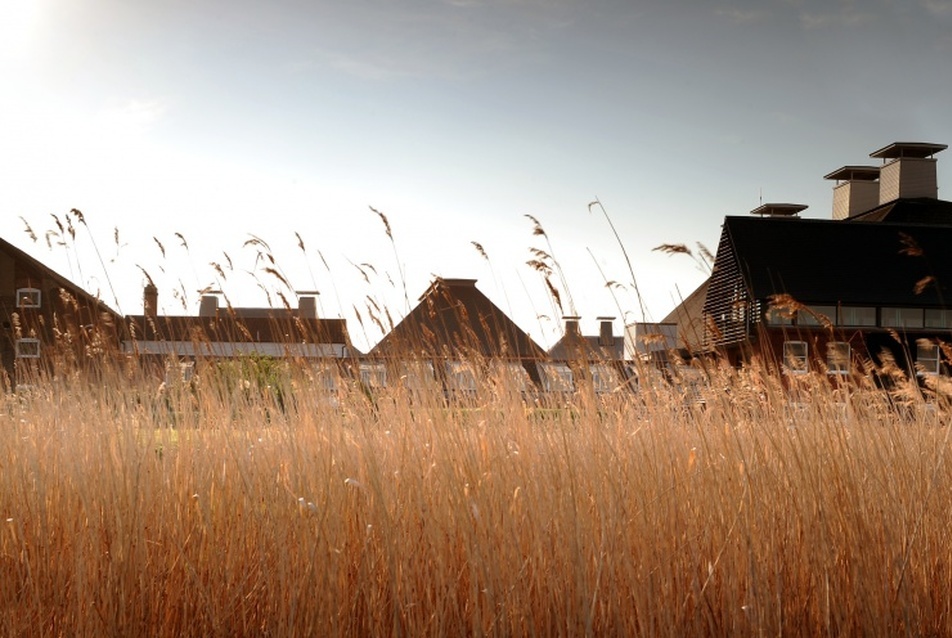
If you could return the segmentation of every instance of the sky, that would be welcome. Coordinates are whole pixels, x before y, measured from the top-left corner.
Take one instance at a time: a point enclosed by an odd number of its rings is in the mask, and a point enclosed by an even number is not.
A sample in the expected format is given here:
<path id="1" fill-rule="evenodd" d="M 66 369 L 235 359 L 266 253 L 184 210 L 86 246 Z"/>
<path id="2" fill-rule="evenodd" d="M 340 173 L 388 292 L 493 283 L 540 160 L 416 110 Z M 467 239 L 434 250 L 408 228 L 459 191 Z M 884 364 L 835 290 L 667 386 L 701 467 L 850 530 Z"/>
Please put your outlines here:
<path id="1" fill-rule="evenodd" d="M 822 176 L 846 164 L 875 164 L 868 154 L 895 141 L 952 143 L 952 0 L 348 0 L 217 1 L 5 0 L 0 10 L 0 235 L 126 314 L 142 313 L 142 286 L 151 279 L 158 286 L 160 311 L 171 314 L 197 313 L 201 291 L 219 290 L 236 306 L 297 305 L 296 295 L 318 291 L 322 316 L 346 318 L 355 345 L 366 350 L 382 336 L 381 328 L 405 315 L 435 276 L 470 279 L 544 347 L 558 339 L 564 315 L 581 315 L 583 331 L 597 333 L 596 316 L 615 316 L 616 324 L 662 320 L 707 274 L 701 247 L 715 252 L 724 215 L 744 215 L 764 202 L 808 204 L 804 217 L 830 218 L 833 185 Z M 940 198 L 952 180 L 952 152 L 937 155 Z M 653 250 L 663 244 L 685 244 L 694 256 Z"/>

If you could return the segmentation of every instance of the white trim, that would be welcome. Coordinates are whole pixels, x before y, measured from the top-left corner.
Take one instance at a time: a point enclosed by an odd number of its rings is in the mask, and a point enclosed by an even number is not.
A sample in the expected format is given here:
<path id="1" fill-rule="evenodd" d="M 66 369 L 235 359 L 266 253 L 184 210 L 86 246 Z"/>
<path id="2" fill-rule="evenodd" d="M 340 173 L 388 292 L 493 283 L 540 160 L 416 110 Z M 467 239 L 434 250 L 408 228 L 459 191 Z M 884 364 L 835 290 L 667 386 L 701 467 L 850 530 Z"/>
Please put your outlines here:
<path id="1" fill-rule="evenodd" d="M 540 371 L 544 389 L 547 392 L 575 392 L 575 387 L 574 375 L 571 369 L 567 364 L 548 362 L 540 362 L 536 365 Z"/>

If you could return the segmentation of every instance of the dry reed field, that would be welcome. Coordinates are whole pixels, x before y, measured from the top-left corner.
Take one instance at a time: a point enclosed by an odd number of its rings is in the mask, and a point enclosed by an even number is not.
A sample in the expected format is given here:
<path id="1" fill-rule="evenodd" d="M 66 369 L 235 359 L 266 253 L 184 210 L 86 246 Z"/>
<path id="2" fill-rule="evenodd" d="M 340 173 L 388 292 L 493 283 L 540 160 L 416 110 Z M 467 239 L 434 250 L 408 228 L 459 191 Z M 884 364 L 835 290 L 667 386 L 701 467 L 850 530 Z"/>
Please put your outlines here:
<path id="1" fill-rule="evenodd" d="M 305 368 L 288 366 L 278 388 L 260 386 L 253 377 L 229 380 L 199 367 L 194 381 L 157 386 L 114 375 L 96 382 L 64 377 L 0 399 L 0 634 L 64 636 L 557 635 L 948 635 L 952 629 L 952 488 L 946 403 L 911 400 L 902 405 L 862 383 L 834 391 L 823 378 L 805 379 L 796 396 L 766 371 L 717 369 L 693 396 L 645 370 L 639 389 L 598 396 L 584 387 L 565 404 L 528 404 L 502 380 L 482 378 L 475 402 L 465 408 L 446 404 L 438 387 L 409 396 L 397 387 L 372 396 L 343 380 L 333 401 Z"/>

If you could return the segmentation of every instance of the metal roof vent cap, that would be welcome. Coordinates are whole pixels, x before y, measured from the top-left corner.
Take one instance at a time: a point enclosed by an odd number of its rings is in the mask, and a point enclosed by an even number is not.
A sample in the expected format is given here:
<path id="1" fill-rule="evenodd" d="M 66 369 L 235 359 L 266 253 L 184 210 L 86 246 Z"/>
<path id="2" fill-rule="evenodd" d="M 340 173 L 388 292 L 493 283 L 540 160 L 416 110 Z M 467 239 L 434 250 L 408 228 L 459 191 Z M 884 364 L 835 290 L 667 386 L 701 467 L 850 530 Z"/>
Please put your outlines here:
<path id="1" fill-rule="evenodd" d="M 781 217 L 798 217 L 799 213 L 808 208 L 807 205 L 788 203 L 766 203 L 750 211 L 751 215 L 774 218 Z"/>

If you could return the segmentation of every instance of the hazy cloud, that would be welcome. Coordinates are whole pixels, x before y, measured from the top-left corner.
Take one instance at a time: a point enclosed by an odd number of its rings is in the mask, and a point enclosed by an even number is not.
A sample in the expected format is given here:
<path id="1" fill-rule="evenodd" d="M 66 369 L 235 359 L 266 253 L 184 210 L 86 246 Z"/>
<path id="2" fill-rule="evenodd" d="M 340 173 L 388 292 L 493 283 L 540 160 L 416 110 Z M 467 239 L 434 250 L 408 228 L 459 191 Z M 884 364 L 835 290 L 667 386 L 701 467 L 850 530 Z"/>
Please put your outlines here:
<path id="1" fill-rule="evenodd" d="M 365 79 L 383 79 L 405 77 L 436 77 L 455 78 L 488 73 L 501 67 L 544 59 L 544 44 L 557 33 L 572 25 L 585 9 L 580 1 L 546 2 L 539 0 L 443 0 L 439 4 L 425 3 L 401 4 L 398 8 L 388 3 L 364 3 L 336 12 L 332 20 L 335 36 L 318 49 L 318 59 L 330 68 Z"/>
<path id="2" fill-rule="evenodd" d="M 766 9 L 760 8 L 744 8 L 732 7 L 715 10 L 716 15 L 726 18 L 732 22 L 741 25 L 749 25 L 763 22 L 770 14 Z"/>
<path id="3" fill-rule="evenodd" d="M 839 11 L 814 13 L 810 12 L 804 12 L 800 14 L 800 24 L 807 29 L 838 28 L 850 28 L 862 26 L 874 22 L 877 18 L 876 14 L 855 9 L 851 4 L 847 4 Z"/>
<path id="4" fill-rule="evenodd" d="M 921 5 L 930 13 L 936 16 L 952 16 L 952 0 L 921 0 Z"/>

